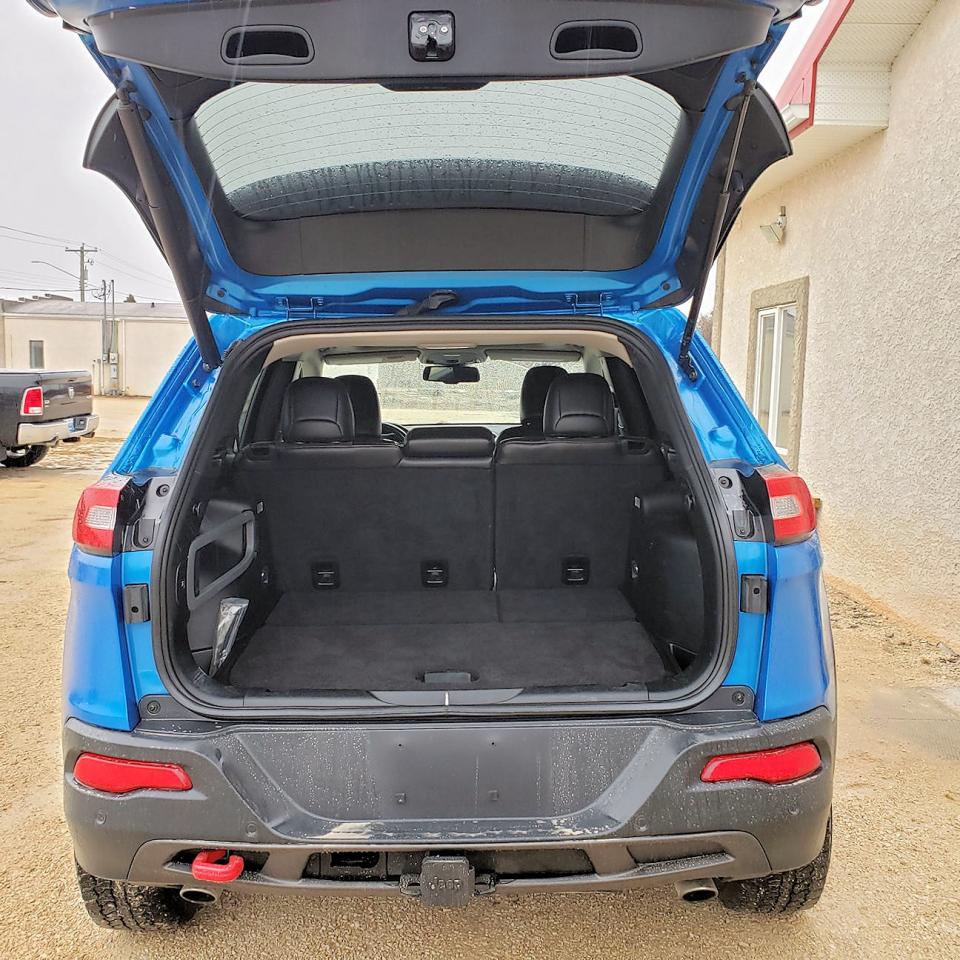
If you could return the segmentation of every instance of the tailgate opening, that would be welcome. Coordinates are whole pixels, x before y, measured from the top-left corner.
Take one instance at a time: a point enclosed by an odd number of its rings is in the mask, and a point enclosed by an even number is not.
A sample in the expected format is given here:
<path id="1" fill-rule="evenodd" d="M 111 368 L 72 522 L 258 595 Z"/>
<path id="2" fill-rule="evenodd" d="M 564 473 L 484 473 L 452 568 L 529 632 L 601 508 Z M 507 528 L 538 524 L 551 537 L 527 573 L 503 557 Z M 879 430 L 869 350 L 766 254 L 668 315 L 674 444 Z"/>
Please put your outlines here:
<path id="1" fill-rule="evenodd" d="M 661 355 L 644 336 L 618 322 L 579 318 L 448 325 L 365 321 L 362 330 L 305 322 L 272 327 L 229 355 L 177 484 L 154 563 L 154 595 L 161 599 L 154 626 L 158 664 L 171 692 L 194 711 L 213 716 L 417 714 L 639 711 L 682 708 L 709 696 L 727 670 L 735 639 L 737 586 L 730 531 Z M 464 366 L 479 371 L 479 380 L 447 374 Z"/>

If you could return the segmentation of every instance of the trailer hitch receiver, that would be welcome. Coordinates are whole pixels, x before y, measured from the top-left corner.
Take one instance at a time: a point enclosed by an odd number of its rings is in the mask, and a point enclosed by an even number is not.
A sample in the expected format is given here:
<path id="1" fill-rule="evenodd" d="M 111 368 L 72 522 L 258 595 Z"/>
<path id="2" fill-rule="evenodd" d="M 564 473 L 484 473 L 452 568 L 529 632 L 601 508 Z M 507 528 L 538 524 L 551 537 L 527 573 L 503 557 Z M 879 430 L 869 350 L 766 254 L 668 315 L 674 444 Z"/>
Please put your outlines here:
<path id="1" fill-rule="evenodd" d="M 465 856 L 428 856 L 423 859 L 419 876 L 408 876 L 403 878 L 404 892 L 413 895 L 418 895 L 423 906 L 446 908 L 466 906 L 473 898 L 475 891 L 475 870 Z"/>

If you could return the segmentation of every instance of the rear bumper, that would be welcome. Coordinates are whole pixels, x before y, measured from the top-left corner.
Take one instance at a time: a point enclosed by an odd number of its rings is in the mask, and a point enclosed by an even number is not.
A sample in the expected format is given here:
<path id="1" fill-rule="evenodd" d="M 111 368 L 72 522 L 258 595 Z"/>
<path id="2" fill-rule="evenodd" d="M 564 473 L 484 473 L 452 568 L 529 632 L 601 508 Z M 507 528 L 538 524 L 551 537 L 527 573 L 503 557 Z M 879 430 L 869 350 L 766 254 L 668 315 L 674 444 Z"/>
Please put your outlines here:
<path id="1" fill-rule="evenodd" d="M 644 721 L 340 726 L 238 726 L 191 730 L 190 722 L 155 731 L 113 732 L 69 720 L 64 730 L 65 810 L 80 865 L 99 876 L 144 883 L 195 886 L 187 865 L 196 849 L 224 847 L 246 856 L 248 869 L 229 886 L 240 890 L 321 895 L 400 895 L 406 891 L 401 880 L 427 852 L 460 852 L 497 877 L 498 892 L 618 889 L 703 877 L 741 879 L 802 866 L 814 858 L 821 848 L 831 804 L 835 723 L 832 714 L 821 708 L 790 720 L 681 723 L 665 719 Z M 709 756 L 785 745 L 807 740 L 815 741 L 824 760 L 821 771 L 803 780 L 778 787 L 757 783 L 702 784 L 698 775 Z M 83 788 L 71 776 L 77 755 L 83 751 L 184 764 L 194 785 L 184 793 L 140 792 L 117 798 Z M 345 850 L 378 854 L 377 865 L 352 872 L 330 868 Z M 585 868 L 565 870 L 578 860 Z"/>
<path id="2" fill-rule="evenodd" d="M 99 424 L 99 415 L 91 413 L 87 415 L 43 422 L 27 422 L 18 424 L 17 437 L 17 444 L 23 446 L 51 443 L 55 441 L 90 435 L 95 432 Z"/>

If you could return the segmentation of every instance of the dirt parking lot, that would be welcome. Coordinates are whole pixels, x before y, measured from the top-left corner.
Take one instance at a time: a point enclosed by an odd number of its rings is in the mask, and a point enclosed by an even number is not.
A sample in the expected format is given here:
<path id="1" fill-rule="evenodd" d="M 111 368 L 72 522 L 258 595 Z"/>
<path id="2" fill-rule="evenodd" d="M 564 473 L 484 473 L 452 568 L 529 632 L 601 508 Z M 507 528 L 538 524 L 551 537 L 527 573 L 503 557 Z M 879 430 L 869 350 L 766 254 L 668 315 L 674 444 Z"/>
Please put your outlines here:
<path id="1" fill-rule="evenodd" d="M 461 912 L 428 912 L 407 901 L 225 899 L 176 936 L 135 938 L 96 929 L 85 916 L 73 881 L 70 846 L 60 808 L 59 683 L 62 638 L 68 591 L 66 572 L 72 511 L 79 492 L 108 461 L 119 441 L 101 438 L 53 452 L 40 466 L 24 471 L 0 470 L 0 838 L 4 852 L 0 867 L 0 957 L 31 958 L 282 958 L 546 958 L 769 958 L 960 957 L 960 657 L 947 647 L 832 590 L 840 688 L 841 725 L 836 796 L 834 862 L 822 904 L 811 913 L 776 922 L 725 913 L 717 904 L 683 907 L 670 889 L 630 893 L 485 899 Z"/>

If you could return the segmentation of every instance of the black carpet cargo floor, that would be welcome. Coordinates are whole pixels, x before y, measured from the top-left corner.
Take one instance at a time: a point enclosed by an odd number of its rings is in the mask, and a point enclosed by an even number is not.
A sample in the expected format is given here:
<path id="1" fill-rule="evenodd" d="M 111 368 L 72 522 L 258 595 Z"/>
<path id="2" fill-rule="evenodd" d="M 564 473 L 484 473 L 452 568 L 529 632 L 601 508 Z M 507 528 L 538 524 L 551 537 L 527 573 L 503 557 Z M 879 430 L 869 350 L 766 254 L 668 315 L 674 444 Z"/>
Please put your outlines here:
<path id="1" fill-rule="evenodd" d="M 236 660 L 229 676 L 233 686 L 281 692 L 320 690 L 507 689 L 511 688 L 596 685 L 607 687 L 649 682 L 667 673 L 662 660 L 624 597 L 616 590 L 568 587 L 544 590 L 458 591 L 444 589 L 386 593 L 290 593 L 283 595 L 263 627 L 256 631 Z"/>

